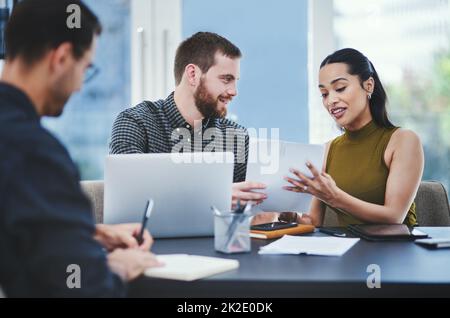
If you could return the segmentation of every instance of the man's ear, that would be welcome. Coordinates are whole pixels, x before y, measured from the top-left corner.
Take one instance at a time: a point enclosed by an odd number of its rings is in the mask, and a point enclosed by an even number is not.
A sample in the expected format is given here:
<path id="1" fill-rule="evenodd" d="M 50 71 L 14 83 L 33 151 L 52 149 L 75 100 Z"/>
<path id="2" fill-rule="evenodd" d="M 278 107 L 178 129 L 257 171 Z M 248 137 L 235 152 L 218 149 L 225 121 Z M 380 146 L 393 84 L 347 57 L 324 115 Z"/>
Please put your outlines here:
<path id="1" fill-rule="evenodd" d="M 199 67 L 194 64 L 188 64 L 185 68 L 185 74 L 187 81 L 190 86 L 197 86 L 199 82 L 201 74 Z"/>
<path id="2" fill-rule="evenodd" d="M 367 93 L 372 94 L 374 90 L 375 86 L 375 82 L 373 78 L 374 77 L 369 77 L 363 84 L 363 86 Z"/>
<path id="3" fill-rule="evenodd" d="M 73 48 L 72 44 L 68 42 L 65 42 L 61 44 L 56 48 L 50 51 L 50 67 L 52 71 L 56 71 L 57 72 L 61 70 L 61 69 L 65 69 L 70 62 L 73 57 Z"/>

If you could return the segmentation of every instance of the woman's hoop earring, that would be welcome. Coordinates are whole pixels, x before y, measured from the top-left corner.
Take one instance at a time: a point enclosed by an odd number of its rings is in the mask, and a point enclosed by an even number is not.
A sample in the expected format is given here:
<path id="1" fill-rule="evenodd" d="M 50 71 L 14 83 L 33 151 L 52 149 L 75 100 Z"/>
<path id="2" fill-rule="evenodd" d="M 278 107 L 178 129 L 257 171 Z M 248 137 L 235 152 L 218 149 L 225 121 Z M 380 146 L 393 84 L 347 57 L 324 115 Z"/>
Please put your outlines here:
<path id="1" fill-rule="evenodd" d="M 370 92 L 368 95 L 368 99 L 370 100 L 372 95 Z"/>

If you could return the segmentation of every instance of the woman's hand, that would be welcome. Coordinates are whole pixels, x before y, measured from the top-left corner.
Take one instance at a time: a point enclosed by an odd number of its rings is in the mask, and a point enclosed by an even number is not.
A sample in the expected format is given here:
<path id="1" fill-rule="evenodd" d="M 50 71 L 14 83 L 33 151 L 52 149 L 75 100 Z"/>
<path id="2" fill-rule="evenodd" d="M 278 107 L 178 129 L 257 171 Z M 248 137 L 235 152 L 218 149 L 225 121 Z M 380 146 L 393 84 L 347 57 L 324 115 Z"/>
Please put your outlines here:
<path id="1" fill-rule="evenodd" d="M 278 220 L 280 213 L 274 212 L 261 212 L 263 213 L 259 213 L 254 216 L 251 221 L 251 225 L 256 225 L 261 224 L 270 223 L 278 221 Z"/>
<path id="2" fill-rule="evenodd" d="M 337 207 L 341 191 L 337 186 L 335 182 L 331 176 L 324 172 L 320 173 L 309 161 L 306 165 L 314 176 L 310 178 L 302 174 L 299 170 L 291 168 L 290 172 L 294 174 L 297 178 L 285 177 L 285 180 L 289 182 L 293 186 L 288 186 L 282 187 L 286 190 L 294 192 L 305 193 L 309 193 L 331 206 Z"/>
<path id="3" fill-rule="evenodd" d="M 280 212 L 282 213 L 274 212 L 262 212 L 264 213 L 259 213 L 253 217 L 251 225 L 255 225 L 267 223 L 277 222 L 277 221 L 289 223 L 307 224 L 311 225 L 313 222 L 312 218 L 307 214 L 292 212 Z"/>

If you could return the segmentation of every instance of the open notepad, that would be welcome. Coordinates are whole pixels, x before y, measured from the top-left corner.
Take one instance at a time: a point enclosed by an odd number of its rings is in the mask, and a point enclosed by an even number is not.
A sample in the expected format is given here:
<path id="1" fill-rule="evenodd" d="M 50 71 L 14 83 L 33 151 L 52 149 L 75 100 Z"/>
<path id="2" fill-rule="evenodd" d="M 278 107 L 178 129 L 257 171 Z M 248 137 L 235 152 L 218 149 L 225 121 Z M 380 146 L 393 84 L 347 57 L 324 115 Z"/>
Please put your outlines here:
<path id="1" fill-rule="evenodd" d="M 190 281 L 206 277 L 231 270 L 239 267 L 239 262 L 236 260 L 202 256 L 183 254 L 171 254 L 169 255 L 158 255 L 157 258 L 166 265 L 162 267 L 149 268 L 145 272 L 145 276 L 179 280 Z"/>
<path id="2" fill-rule="evenodd" d="M 355 244 L 360 240 L 357 238 L 348 238 L 326 237 L 304 237 L 285 235 L 284 237 L 272 243 L 260 248 L 259 254 L 304 254 L 326 256 L 341 256 L 351 248 Z"/>

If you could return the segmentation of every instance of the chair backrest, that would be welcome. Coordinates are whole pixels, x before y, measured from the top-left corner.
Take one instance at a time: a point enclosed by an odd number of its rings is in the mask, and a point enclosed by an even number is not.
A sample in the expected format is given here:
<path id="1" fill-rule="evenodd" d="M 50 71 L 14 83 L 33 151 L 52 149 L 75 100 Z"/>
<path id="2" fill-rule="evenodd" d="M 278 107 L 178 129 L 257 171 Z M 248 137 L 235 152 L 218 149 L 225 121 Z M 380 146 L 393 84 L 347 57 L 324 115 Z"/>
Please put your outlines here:
<path id="1" fill-rule="evenodd" d="M 415 199 L 418 222 L 420 226 L 450 226 L 450 208 L 446 190 L 440 182 L 432 181 L 423 181 L 420 185 Z M 103 200 L 104 186 L 103 181 L 99 180 L 100 181 L 81 181 L 81 187 L 91 202 L 96 222 L 101 224 L 103 221 Z M 339 226 L 335 213 L 331 210 L 327 208 L 324 221 L 324 226 Z"/>
<path id="2" fill-rule="evenodd" d="M 338 227 L 339 225 L 337 214 L 327 206 L 326 207 L 323 223 L 323 226 L 326 227 Z"/>
<path id="3" fill-rule="evenodd" d="M 450 226 L 450 208 L 447 193 L 444 187 L 440 182 L 434 181 L 422 181 L 419 187 L 415 200 L 416 206 L 417 220 L 420 226 Z M 325 213 L 324 226 L 339 226 L 336 215 L 331 209 L 327 208 Z"/>
<path id="4" fill-rule="evenodd" d="M 81 181 L 80 184 L 83 191 L 86 195 L 90 201 L 93 211 L 96 223 L 103 223 L 104 195 L 104 182 L 101 180 L 96 180 L 94 181 Z"/>
<path id="5" fill-rule="evenodd" d="M 440 182 L 434 181 L 423 181 L 420 185 L 415 200 L 416 204 L 417 220 L 420 226 L 450 226 L 450 208 L 447 193 L 444 187 Z"/>

